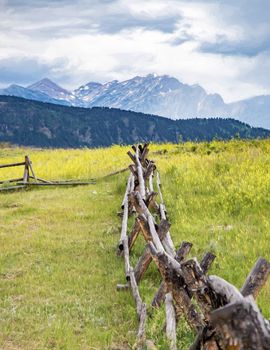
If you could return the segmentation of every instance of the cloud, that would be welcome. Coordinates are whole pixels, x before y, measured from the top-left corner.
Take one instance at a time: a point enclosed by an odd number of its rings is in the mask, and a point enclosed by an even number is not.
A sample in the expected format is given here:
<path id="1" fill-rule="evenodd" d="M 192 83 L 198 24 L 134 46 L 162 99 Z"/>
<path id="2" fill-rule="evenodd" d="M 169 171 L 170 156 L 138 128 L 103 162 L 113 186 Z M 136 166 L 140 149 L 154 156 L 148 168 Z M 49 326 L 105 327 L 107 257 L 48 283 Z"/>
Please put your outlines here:
<path id="1" fill-rule="evenodd" d="M 11 58 L 5 59 L 0 60 L 1 83 L 8 84 L 12 83 L 17 82 L 21 84 L 27 84 L 38 76 L 46 76 L 50 71 L 51 67 L 41 64 L 37 61 L 33 59 L 25 58 Z"/>
<path id="2" fill-rule="evenodd" d="M 207 53 L 211 53 L 225 55 L 229 55 L 246 56 L 253 57 L 262 53 L 270 50 L 270 36 L 265 37 L 260 40 L 250 40 L 247 38 L 243 40 L 232 42 L 228 40 L 222 36 L 218 36 L 216 42 L 205 42 L 200 45 L 200 51 Z"/>
<path id="3" fill-rule="evenodd" d="M 267 0 L 260 0 L 252 2 L 245 0 L 234 1 L 224 0 L 219 4 L 217 12 L 221 13 L 222 15 L 217 14 L 222 22 L 224 27 L 229 29 L 233 27 L 235 31 L 235 37 L 227 37 L 226 34 L 220 35 L 218 32 L 214 40 L 203 41 L 200 46 L 200 51 L 205 52 L 226 55 L 235 55 L 252 57 L 268 51 L 270 50 L 270 27 L 269 23 L 270 17 L 270 2 Z"/>
<path id="4" fill-rule="evenodd" d="M 44 77 L 56 78 L 57 79 L 62 80 L 62 77 L 57 74 L 57 70 L 61 67 L 66 63 L 64 59 L 59 59 L 49 63 L 40 62 L 38 58 L 24 57 L 16 58 L 0 59 L 0 69 L 1 85 L 8 85 L 16 82 L 17 84 L 28 85 L 34 81 L 38 79 L 42 79 Z"/>
<path id="5" fill-rule="evenodd" d="M 210 92 L 217 92 L 223 95 L 226 101 L 230 101 L 263 93 L 270 93 L 270 82 L 266 81 L 270 71 L 269 63 L 270 59 L 270 7 L 270 2 L 265 0 L 252 1 L 206 0 L 150 0 L 146 1 L 140 0 L 39 0 L 0 0 L 0 84 L 12 83 L 27 84 L 46 75 L 69 89 L 84 83 L 95 80 L 103 82 L 114 79 L 127 79 L 135 75 L 143 75 L 153 71 L 159 74 L 169 74 L 188 84 L 200 84 Z"/>
<path id="6" fill-rule="evenodd" d="M 81 1 L 76 2 L 68 0 L 55 1 L 51 0 L 42 0 L 37 2 L 32 0 L 23 2 L 18 0 L 13 0 L 7 2 L 2 11 L 3 15 L 3 20 L 0 26 L 12 28 L 15 21 L 19 24 L 20 32 L 33 32 L 34 35 L 36 29 L 40 35 L 48 35 L 61 36 L 67 34 L 73 34 L 77 32 L 88 32 L 109 33 L 113 34 L 125 30 L 135 28 L 145 28 L 149 30 L 158 30 L 162 32 L 173 32 L 178 22 L 181 18 L 180 14 L 165 6 L 165 11 L 163 11 L 164 5 L 161 10 L 152 11 L 141 1 L 141 7 L 135 6 L 123 0 Z M 7 14 L 11 20 L 10 21 L 4 20 Z M 24 15 L 22 17 L 22 10 Z"/>

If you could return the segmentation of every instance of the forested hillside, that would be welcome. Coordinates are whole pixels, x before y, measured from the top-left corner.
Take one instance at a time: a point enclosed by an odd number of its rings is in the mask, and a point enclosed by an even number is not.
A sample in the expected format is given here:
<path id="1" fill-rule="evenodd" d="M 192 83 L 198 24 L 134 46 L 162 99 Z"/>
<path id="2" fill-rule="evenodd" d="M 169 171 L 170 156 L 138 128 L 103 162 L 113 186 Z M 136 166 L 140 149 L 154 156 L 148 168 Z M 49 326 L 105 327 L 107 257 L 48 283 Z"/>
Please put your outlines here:
<path id="1" fill-rule="evenodd" d="M 225 140 L 236 137 L 247 138 L 265 138 L 270 136 L 270 131 L 260 128 L 253 128 L 248 125 L 232 119 L 192 119 L 175 121 L 161 117 L 116 109 L 95 107 L 90 109 L 57 105 L 8 96 L 0 96 L 0 142 L 9 142 L 13 144 L 41 147 L 60 147 L 67 148 L 90 147 L 109 146 L 113 144 L 128 144 L 145 141 L 178 143 L 180 141 L 208 141 L 216 138 Z"/>

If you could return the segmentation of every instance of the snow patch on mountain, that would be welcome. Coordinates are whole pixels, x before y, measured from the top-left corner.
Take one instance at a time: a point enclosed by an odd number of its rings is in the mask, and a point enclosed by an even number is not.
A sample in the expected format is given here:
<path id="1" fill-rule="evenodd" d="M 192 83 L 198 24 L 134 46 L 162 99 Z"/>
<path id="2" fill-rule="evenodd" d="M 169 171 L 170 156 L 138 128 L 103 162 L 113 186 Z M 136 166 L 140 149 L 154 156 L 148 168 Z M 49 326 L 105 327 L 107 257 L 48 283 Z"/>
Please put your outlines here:
<path id="1" fill-rule="evenodd" d="M 43 79 L 25 88 L 17 85 L 12 85 L 5 89 L 0 90 L 0 94 L 6 95 L 10 95 L 47 102 L 88 108 L 96 106 L 117 108 L 125 110 L 129 110 L 168 117 L 172 119 L 202 117 L 206 118 L 211 117 L 231 117 L 247 123 L 253 126 L 259 126 L 270 129 L 270 96 L 260 96 L 232 103 L 226 104 L 219 94 L 209 94 L 198 84 L 190 85 L 182 83 L 175 78 L 168 75 L 163 75 L 149 74 L 146 76 L 136 76 L 131 79 L 123 81 L 114 80 L 103 84 L 96 82 L 90 82 L 81 86 L 73 91 L 69 91 L 56 84 L 48 78 Z"/>

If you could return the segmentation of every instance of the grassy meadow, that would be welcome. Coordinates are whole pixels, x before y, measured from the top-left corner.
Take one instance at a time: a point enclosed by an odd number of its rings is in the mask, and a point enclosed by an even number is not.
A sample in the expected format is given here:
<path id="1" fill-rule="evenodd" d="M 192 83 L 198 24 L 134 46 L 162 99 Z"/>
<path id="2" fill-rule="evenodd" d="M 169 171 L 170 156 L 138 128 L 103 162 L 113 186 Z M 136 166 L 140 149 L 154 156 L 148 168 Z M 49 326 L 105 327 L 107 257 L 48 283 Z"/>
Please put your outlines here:
<path id="1" fill-rule="evenodd" d="M 61 350 L 132 349 L 136 338 L 137 322 L 133 299 L 128 291 L 116 292 L 116 283 L 124 283 L 124 267 L 122 259 L 116 256 L 116 246 L 119 239 L 121 222 L 117 215 L 124 194 L 127 172 L 103 179 L 99 179 L 95 185 L 67 188 L 39 188 L 13 193 L 0 193 L 0 350 L 57 349 Z M 164 198 L 172 227 L 170 231 L 176 247 L 184 240 L 193 242 L 192 256 L 202 257 L 205 251 L 213 251 L 217 257 L 209 273 L 219 275 L 240 288 L 253 265 L 260 255 L 270 260 L 270 140 L 260 141 L 248 141 L 234 140 L 229 142 L 193 143 L 151 145 L 149 158 L 155 160 L 161 176 Z M 68 179 L 86 180 L 99 177 L 127 166 L 130 162 L 126 154 L 128 147 L 114 146 L 108 149 L 52 150 L 13 148 L 0 148 L 0 164 L 21 161 L 25 153 L 30 155 L 36 175 L 49 180 Z M 152 316 L 147 322 L 147 337 L 153 339 L 159 350 L 168 349 L 162 330 L 164 325 L 164 309 L 156 311 L 148 308 Z M 152 263 L 140 286 L 141 295 L 149 305 L 160 281 L 159 273 Z M 186 350 L 194 337 L 183 320 L 178 327 L 178 348 Z M 258 304 L 266 318 L 270 318 L 270 285 L 269 280 L 258 298 Z M 0 169 L 0 180 L 21 176 L 23 168 Z M 136 262 L 145 243 L 140 238 L 132 254 L 132 264 Z"/>

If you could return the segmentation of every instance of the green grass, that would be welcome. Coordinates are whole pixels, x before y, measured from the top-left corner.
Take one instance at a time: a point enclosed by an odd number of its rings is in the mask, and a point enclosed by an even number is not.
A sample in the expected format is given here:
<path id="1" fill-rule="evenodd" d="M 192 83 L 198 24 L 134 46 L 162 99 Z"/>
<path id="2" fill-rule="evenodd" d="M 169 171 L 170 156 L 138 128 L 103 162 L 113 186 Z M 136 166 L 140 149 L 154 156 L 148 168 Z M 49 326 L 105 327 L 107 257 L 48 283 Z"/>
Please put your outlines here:
<path id="1" fill-rule="evenodd" d="M 72 188 L 44 188 L 15 193 L 0 194 L 0 349 L 130 349 L 134 345 L 137 325 L 134 303 L 129 292 L 116 292 L 116 283 L 124 283 L 123 261 L 115 253 L 120 233 L 120 220 L 117 216 L 125 189 L 126 173 L 98 181 L 96 185 Z M 151 150 L 158 153 L 150 154 L 150 158 L 155 159 L 161 174 L 164 197 L 172 226 L 171 233 L 176 246 L 184 239 L 194 243 L 191 255 L 201 258 L 208 249 L 218 255 L 209 273 L 217 274 L 240 288 L 259 255 L 270 260 L 270 171 L 270 141 L 232 141 L 227 143 L 215 141 L 211 143 L 189 143 L 177 145 L 152 145 Z M 24 154 L 30 154 L 37 175 L 49 179 L 90 179 L 124 167 L 129 164 L 126 147 L 115 146 L 109 149 L 93 150 L 54 150 L 0 149 L 1 163 L 20 160 Z M 164 311 L 162 307 L 159 311 L 149 310 L 152 315 L 147 324 L 147 336 L 155 341 L 159 349 L 168 349 L 162 329 L 164 324 Z M 153 263 L 139 287 L 144 300 L 149 304 L 160 282 L 159 275 Z M 194 337 L 184 321 L 178 326 L 178 347 L 186 349 Z M 270 318 L 270 286 L 269 281 L 261 292 L 258 303 L 265 317 Z M 145 244 L 140 237 L 132 254 L 132 263 L 135 264 Z M 0 178 L 17 177 L 22 169 L 4 169 L 0 170 Z"/>

